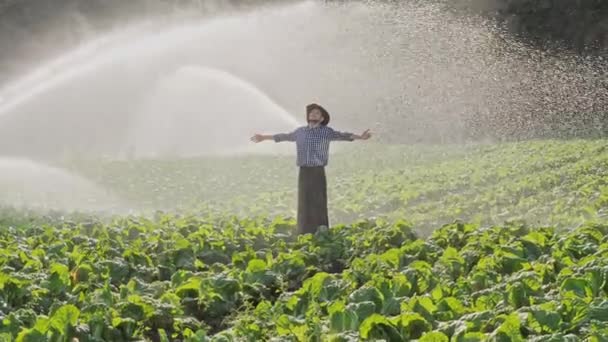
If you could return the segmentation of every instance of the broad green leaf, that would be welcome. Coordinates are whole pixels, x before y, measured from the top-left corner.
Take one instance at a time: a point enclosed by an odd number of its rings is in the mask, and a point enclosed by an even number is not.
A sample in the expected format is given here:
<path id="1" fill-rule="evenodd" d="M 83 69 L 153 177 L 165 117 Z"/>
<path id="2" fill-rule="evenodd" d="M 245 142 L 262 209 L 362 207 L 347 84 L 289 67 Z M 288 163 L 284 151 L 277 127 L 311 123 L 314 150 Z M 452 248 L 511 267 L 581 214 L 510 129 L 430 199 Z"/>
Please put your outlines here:
<path id="1" fill-rule="evenodd" d="M 378 314 L 372 314 L 361 323 L 359 330 L 360 334 L 363 339 L 385 339 L 393 341 L 403 340 L 403 336 L 400 335 L 397 329 L 390 320 L 383 316 Z"/>
<path id="2" fill-rule="evenodd" d="M 253 259 L 248 262 L 248 265 L 246 271 L 251 273 L 262 272 L 266 271 L 267 270 L 267 266 L 265 261 L 261 259 Z"/>
<path id="3" fill-rule="evenodd" d="M 276 322 L 277 330 L 280 336 L 292 335 L 297 334 L 301 334 L 301 327 L 305 328 L 305 322 L 297 319 L 291 316 L 283 314 L 278 318 Z"/>
<path id="4" fill-rule="evenodd" d="M 563 335 L 565 334 L 560 333 L 556 333 L 554 334 L 548 335 L 544 335 L 531 338 L 528 338 L 529 341 L 534 342 L 577 342 L 581 341 L 581 339 L 575 335 L 571 334 Z"/>
<path id="5" fill-rule="evenodd" d="M 272 308 L 272 303 L 266 300 L 263 300 L 257 305 L 254 312 L 255 312 L 255 315 L 259 317 L 260 316 L 268 313 Z"/>
<path id="6" fill-rule="evenodd" d="M 182 297 L 189 294 L 196 294 L 198 297 L 199 290 L 201 286 L 202 278 L 198 277 L 199 276 L 194 276 L 184 281 L 175 291 L 175 292 L 178 296 Z"/>
<path id="7" fill-rule="evenodd" d="M 191 247 L 191 242 L 186 239 L 180 236 L 176 236 L 178 237 L 173 241 L 173 247 L 176 249 L 174 250 L 190 249 Z"/>
<path id="8" fill-rule="evenodd" d="M 356 330 L 359 324 L 359 320 L 355 311 L 352 310 L 352 306 L 348 310 L 342 301 L 336 301 L 329 306 L 328 309 L 330 324 L 330 332 L 341 332 L 349 330 Z M 371 315 L 371 311 L 367 316 Z"/>
<path id="9" fill-rule="evenodd" d="M 344 302 L 345 301 L 339 300 L 334 302 L 329 305 L 327 310 L 330 315 L 335 312 L 341 312 L 345 310 L 346 306 Z"/>
<path id="10" fill-rule="evenodd" d="M 561 321 L 561 315 L 557 312 L 553 311 L 549 311 L 541 309 L 530 309 L 530 315 L 528 315 L 528 326 L 534 330 L 538 334 L 544 334 L 557 332 L 559 329 Z"/>
<path id="11" fill-rule="evenodd" d="M 424 333 L 432 330 L 432 325 L 424 319 L 424 317 L 417 313 L 404 313 L 392 319 L 392 320 L 399 328 L 404 338 L 417 339 L 421 337 Z"/>
<path id="12" fill-rule="evenodd" d="M 355 313 L 357 318 L 357 322 L 361 322 L 376 312 L 376 303 L 369 301 L 364 301 L 357 303 L 351 303 L 347 305 L 346 309 Z"/>
<path id="13" fill-rule="evenodd" d="M 50 289 L 52 292 L 56 293 L 64 291 L 70 284 L 70 275 L 68 267 L 62 264 L 57 263 L 53 263 L 50 267 L 50 272 L 51 276 L 49 277 Z"/>
<path id="14" fill-rule="evenodd" d="M 546 248 L 547 244 L 547 236 L 541 232 L 533 231 L 521 238 L 522 245 L 524 245 L 525 257 L 531 260 L 538 259 L 544 252 Z"/>
<path id="15" fill-rule="evenodd" d="M 47 338 L 41 333 L 38 331 L 34 329 L 23 329 L 17 336 L 15 342 L 47 342 Z"/>
<path id="16" fill-rule="evenodd" d="M 444 297 L 447 293 L 448 292 L 444 290 L 442 285 L 440 284 L 438 284 L 431 292 L 431 297 L 433 300 L 433 301 L 437 302 L 444 298 Z"/>
<path id="17" fill-rule="evenodd" d="M 392 275 L 390 279 L 388 279 L 383 276 L 375 278 L 373 281 L 373 285 L 381 292 L 385 299 L 390 298 L 398 297 L 399 298 L 407 296 L 411 293 L 411 286 L 407 279 L 405 275 L 399 273 Z"/>
<path id="18" fill-rule="evenodd" d="M 334 279 L 331 275 L 325 272 L 319 272 L 312 277 L 308 279 L 304 282 L 300 291 L 298 292 L 303 293 L 307 292 L 314 298 L 318 298 L 329 280 Z"/>
<path id="19" fill-rule="evenodd" d="M 459 320 L 466 322 L 466 325 L 469 331 L 483 331 L 487 325 L 495 316 L 494 310 L 490 310 L 484 311 L 475 312 L 462 316 Z"/>
<path id="20" fill-rule="evenodd" d="M 590 269 L 585 273 L 585 277 L 588 281 L 592 288 L 593 293 L 593 297 L 598 297 L 608 283 L 607 274 L 607 269 L 596 267 Z"/>
<path id="21" fill-rule="evenodd" d="M 487 336 L 484 334 L 480 332 L 466 332 L 462 337 L 458 337 L 455 341 L 456 342 L 482 342 L 487 340 Z"/>
<path id="22" fill-rule="evenodd" d="M 80 310 L 73 305 L 67 304 L 59 308 L 51 317 L 51 326 L 66 335 L 66 330 L 69 326 L 74 327 L 77 325 L 80 314 Z"/>
<path id="23" fill-rule="evenodd" d="M 529 296 L 526 290 L 524 285 L 520 282 L 515 282 L 517 283 L 507 285 L 508 302 L 513 308 L 518 309 L 524 306 L 529 306 Z"/>
<path id="24" fill-rule="evenodd" d="M 587 279 L 574 277 L 572 278 L 568 278 L 563 281 L 560 287 L 560 291 L 564 296 L 573 295 L 582 298 L 589 298 L 589 299 L 593 297 L 593 289 L 591 285 Z"/>
<path id="25" fill-rule="evenodd" d="M 450 320 L 457 319 L 465 313 L 467 309 L 460 300 L 454 297 L 446 297 L 437 303 L 437 312 L 434 314 L 439 318 L 446 320 Z"/>
<path id="26" fill-rule="evenodd" d="M 417 260 L 409 264 L 405 271 L 402 271 L 407 278 L 412 287 L 412 291 L 418 294 L 423 294 L 433 287 L 437 285 L 431 282 L 431 280 L 434 279 L 432 268 L 427 262 Z"/>
<path id="27" fill-rule="evenodd" d="M 439 260 L 439 262 L 445 266 L 449 272 L 449 273 L 453 280 L 455 280 L 463 274 L 464 270 L 465 261 L 464 259 L 455 248 L 451 247 L 447 247 Z"/>
<path id="28" fill-rule="evenodd" d="M 590 319 L 602 322 L 608 322 L 608 300 L 605 300 L 600 303 L 596 305 L 592 304 L 589 308 L 588 314 Z"/>
<path id="29" fill-rule="evenodd" d="M 395 269 L 398 269 L 401 265 L 401 259 L 402 253 L 400 249 L 396 248 L 392 248 L 380 255 L 380 259 L 384 262 L 388 264 Z"/>
<path id="30" fill-rule="evenodd" d="M 492 337 L 496 341 L 500 342 L 504 341 L 517 342 L 525 340 L 521 334 L 520 328 L 521 326 L 521 322 L 519 317 L 517 313 L 512 313 L 509 315 L 504 317 L 505 319 L 503 323 L 497 328 Z"/>
<path id="31" fill-rule="evenodd" d="M 523 270 L 527 270 L 531 268 L 530 263 L 525 259 L 519 256 L 509 252 L 505 252 L 500 257 L 502 269 L 502 274 L 511 274 Z"/>
<path id="32" fill-rule="evenodd" d="M 448 336 L 447 336 L 441 332 L 427 332 L 417 341 L 422 342 L 449 342 L 449 340 Z"/>
<path id="33" fill-rule="evenodd" d="M 211 340 L 209 339 L 206 331 L 201 329 L 199 329 L 191 336 L 186 340 L 189 342 L 207 342 Z"/>
<path id="34" fill-rule="evenodd" d="M 44 334 L 47 333 L 51 325 L 52 320 L 48 317 L 43 315 L 39 315 L 41 316 L 38 316 L 35 324 L 33 328 L 38 331 Z"/>
<path id="35" fill-rule="evenodd" d="M 402 310 L 407 311 L 407 310 L 412 311 L 419 314 L 429 321 L 433 321 L 435 312 L 438 310 L 438 307 L 434 304 L 432 299 L 426 296 L 421 297 L 415 297 L 410 300 L 409 304 L 405 306 Z"/>
<path id="36" fill-rule="evenodd" d="M 375 306 L 378 313 L 383 307 L 384 297 L 380 291 L 376 287 L 372 286 L 366 286 L 363 286 L 352 293 L 348 298 L 350 303 L 373 302 Z"/>
<path id="37" fill-rule="evenodd" d="M 341 332 L 343 333 L 335 334 L 331 334 L 327 337 L 327 341 L 330 342 L 356 342 L 360 341 L 360 337 L 358 333 L 352 332 Z"/>
<path id="38" fill-rule="evenodd" d="M 166 331 L 163 329 L 158 329 L 158 333 L 160 341 L 161 342 L 168 342 L 170 341 L 168 336 L 167 335 Z"/>
<path id="39" fill-rule="evenodd" d="M 331 334 L 332 333 L 337 333 L 342 332 L 349 329 L 347 327 L 349 326 L 346 321 L 346 313 L 344 309 L 344 308 L 341 310 L 333 310 L 329 314 L 329 318 L 330 322 L 329 326 Z"/>
<path id="40" fill-rule="evenodd" d="M 181 286 L 184 282 L 192 278 L 192 272 L 184 270 L 177 270 L 176 272 L 171 275 L 171 282 L 173 287 L 177 287 Z"/>

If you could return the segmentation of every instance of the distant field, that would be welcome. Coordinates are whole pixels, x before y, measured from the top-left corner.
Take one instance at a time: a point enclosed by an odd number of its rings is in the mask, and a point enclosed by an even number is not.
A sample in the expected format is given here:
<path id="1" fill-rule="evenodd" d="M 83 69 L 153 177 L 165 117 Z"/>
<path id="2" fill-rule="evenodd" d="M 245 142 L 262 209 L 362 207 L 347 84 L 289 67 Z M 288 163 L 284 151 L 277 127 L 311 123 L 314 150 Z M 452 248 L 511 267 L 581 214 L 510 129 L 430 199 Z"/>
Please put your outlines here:
<path id="1" fill-rule="evenodd" d="M 434 147 L 396 145 L 388 146 L 363 143 L 347 144 L 342 152 L 332 155 L 328 171 L 330 218 L 332 222 L 347 223 L 371 217 L 382 217 L 389 220 L 404 219 L 421 229 L 434 228 L 458 219 L 483 225 L 498 224 L 513 220 L 524 220 L 530 224 L 572 228 L 584 222 L 608 219 L 608 140 L 575 140 L 571 141 L 537 141 L 497 145 Z M 221 212 L 242 215 L 277 215 L 291 217 L 295 216 L 297 171 L 293 157 L 253 157 L 127 162 L 72 162 L 69 167 L 115 191 L 138 209 L 183 209 L 195 214 L 197 209 L 208 210 L 209 206 Z"/>

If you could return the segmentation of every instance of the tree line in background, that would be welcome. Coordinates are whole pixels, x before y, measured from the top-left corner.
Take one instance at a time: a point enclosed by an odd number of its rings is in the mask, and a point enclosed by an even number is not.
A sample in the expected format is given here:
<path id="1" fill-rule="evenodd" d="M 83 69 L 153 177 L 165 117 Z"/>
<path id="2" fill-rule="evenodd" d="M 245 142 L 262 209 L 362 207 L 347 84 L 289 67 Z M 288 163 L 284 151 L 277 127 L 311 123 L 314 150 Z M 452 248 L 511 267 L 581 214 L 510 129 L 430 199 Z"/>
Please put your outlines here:
<path id="1" fill-rule="evenodd" d="M 511 33 L 525 41 L 535 45 L 540 48 L 551 49 L 568 50 L 583 55 L 608 55 L 608 1 L 604 0 L 448 0 L 451 4 L 458 8 L 480 13 L 495 19 L 500 23 Z"/>
<path id="2" fill-rule="evenodd" d="M 504 137 L 513 138 L 547 137 L 551 138 L 586 137 L 608 136 L 608 1 L 604 0 L 450 0 L 453 4 L 465 9 L 469 12 L 478 13 L 495 20 L 511 35 L 520 41 L 538 50 L 567 55 L 568 60 L 582 62 L 580 70 L 587 69 L 584 74 L 594 76 L 572 81 L 580 82 L 581 86 L 572 87 L 567 94 L 558 94 L 561 89 L 553 89 L 551 93 L 546 93 L 551 87 L 539 87 L 532 90 L 538 96 L 507 119 L 511 124 L 502 127 L 509 127 L 510 131 L 501 133 Z M 490 115 L 486 120 L 471 116 L 469 125 L 476 128 L 471 132 L 483 132 L 492 127 L 499 131 L 503 118 Z M 549 102 L 557 96 L 569 99 L 566 105 L 561 101 Z M 514 118 L 518 119 L 520 125 L 513 125 Z"/>

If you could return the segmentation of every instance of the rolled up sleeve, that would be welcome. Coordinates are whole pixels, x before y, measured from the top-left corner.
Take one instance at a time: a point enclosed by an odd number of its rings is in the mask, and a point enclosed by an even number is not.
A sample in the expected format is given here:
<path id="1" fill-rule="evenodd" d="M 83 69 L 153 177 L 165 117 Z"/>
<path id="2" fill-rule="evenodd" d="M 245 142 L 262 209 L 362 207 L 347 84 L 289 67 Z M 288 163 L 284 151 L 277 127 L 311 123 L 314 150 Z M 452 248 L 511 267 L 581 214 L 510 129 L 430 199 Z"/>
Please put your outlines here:
<path id="1" fill-rule="evenodd" d="M 295 131 L 288 133 L 284 133 L 274 134 L 273 136 L 273 140 L 278 143 L 279 142 L 289 141 L 291 142 L 295 141 L 296 135 L 296 131 Z"/>
<path id="2" fill-rule="evenodd" d="M 354 140 L 353 135 L 353 133 L 349 132 L 345 132 L 337 131 L 332 129 L 331 134 L 330 136 L 332 141 L 352 141 Z"/>

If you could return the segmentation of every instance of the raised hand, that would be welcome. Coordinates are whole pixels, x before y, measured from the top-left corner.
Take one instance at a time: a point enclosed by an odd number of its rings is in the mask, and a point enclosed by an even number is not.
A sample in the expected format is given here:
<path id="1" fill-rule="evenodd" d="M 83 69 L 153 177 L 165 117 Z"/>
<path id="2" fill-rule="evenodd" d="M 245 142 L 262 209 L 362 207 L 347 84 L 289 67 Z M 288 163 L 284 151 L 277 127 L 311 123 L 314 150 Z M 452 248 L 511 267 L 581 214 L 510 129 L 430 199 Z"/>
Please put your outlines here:
<path id="1" fill-rule="evenodd" d="M 266 140 L 266 136 L 259 134 L 255 134 L 249 139 L 255 143 L 258 143 L 263 141 Z"/>
<path id="2" fill-rule="evenodd" d="M 371 136 L 370 130 L 368 129 L 364 131 L 359 137 L 360 139 L 365 140 L 369 139 Z"/>

